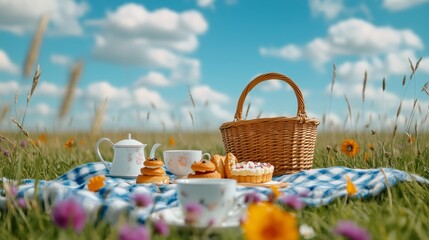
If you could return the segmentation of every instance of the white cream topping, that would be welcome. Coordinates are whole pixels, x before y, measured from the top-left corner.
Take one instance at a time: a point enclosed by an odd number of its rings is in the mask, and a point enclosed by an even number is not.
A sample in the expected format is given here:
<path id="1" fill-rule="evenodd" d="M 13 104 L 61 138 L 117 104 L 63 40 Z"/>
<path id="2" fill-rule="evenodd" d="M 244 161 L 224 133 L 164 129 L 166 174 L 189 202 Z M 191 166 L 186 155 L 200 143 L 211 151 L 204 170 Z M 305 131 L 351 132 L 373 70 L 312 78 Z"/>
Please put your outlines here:
<path id="1" fill-rule="evenodd" d="M 268 163 L 264 163 L 248 161 L 249 162 L 241 162 L 236 164 L 232 167 L 231 172 L 234 175 L 242 176 L 255 175 L 260 175 L 273 173 L 275 167 Z"/>

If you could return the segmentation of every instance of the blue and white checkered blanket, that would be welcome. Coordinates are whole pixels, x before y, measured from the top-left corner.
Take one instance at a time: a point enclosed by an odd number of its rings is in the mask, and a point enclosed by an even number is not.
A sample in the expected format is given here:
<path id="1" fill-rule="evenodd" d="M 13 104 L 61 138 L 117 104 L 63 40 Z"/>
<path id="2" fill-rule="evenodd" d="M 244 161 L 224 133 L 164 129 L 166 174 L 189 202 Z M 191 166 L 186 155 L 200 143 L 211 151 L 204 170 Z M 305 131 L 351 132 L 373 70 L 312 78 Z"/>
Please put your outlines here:
<path id="1" fill-rule="evenodd" d="M 120 214 L 126 211 L 137 221 L 144 222 L 150 212 L 177 206 L 176 185 L 172 184 L 159 186 L 154 184 L 135 184 L 135 179 L 127 179 L 106 177 L 104 187 L 97 192 L 88 191 L 87 184 L 88 180 L 93 176 L 109 174 L 106 168 L 101 162 L 83 164 L 71 170 L 55 180 L 49 181 L 40 180 L 38 185 L 39 189 L 37 198 L 44 204 L 72 198 L 80 202 L 93 219 L 105 219 L 114 224 Z M 285 182 L 289 183 L 288 187 L 280 189 L 285 195 L 296 195 L 308 205 L 315 207 L 329 204 L 335 199 L 346 196 L 346 174 L 357 187 L 358 193 L 353 197 L 364 198 L 377 195 L 386 189 L 404 181 L 414 181 L 429 184 L 429 180 L 413 174 L 390 168 L 376 169 L 353 169 L 342 167 L 329 167 L 331 168 L 313 169 L 292 174 L 274 177 L 273 181 Z M 153 206 L 143 209 L 135 207 L 132 198 L 135 193 L 150 193 L 154 199 Z M 34 198 L 35 190 L 35 180 L 27 179 L 22 181 L 18 191 L 18 197 Z M 257 191 L 264 199 L 272 191 L 267 187 L 248 187 L 238 186 L 238 194 L 248 191 Z M 5 207 L 5 199 L 0 191 L 0 208 Z M 168 174 L 173 180 L 175 176 L 167 170 Z M 9 181 L 3 177 L 3 182 Z"/>

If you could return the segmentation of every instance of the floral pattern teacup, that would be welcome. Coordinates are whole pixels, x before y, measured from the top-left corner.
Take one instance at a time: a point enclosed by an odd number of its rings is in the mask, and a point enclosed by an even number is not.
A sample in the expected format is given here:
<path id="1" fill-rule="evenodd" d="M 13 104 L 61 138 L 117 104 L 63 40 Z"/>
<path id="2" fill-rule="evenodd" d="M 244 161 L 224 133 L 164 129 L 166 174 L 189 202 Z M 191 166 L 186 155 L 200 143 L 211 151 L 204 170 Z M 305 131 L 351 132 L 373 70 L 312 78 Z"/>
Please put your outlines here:
<path id="1" fill-rule="evenodd" d="M 214 226 L 219 226 L 228 218 L 238 218 L 244 208 L 242 194 L 237 195 L 236 193 L 237 182 L 233 179 L 224 179 L 195 178 L 191 179 L 181 179 L 177 180 L 177 195 L 178 203 L 182 213 L 185 222 L 189 224 L 201 227 Z M 196 218 L 195 215 L 195 211 L 191 211 L 188 207 L 198 207 L 199 211 Z"/>

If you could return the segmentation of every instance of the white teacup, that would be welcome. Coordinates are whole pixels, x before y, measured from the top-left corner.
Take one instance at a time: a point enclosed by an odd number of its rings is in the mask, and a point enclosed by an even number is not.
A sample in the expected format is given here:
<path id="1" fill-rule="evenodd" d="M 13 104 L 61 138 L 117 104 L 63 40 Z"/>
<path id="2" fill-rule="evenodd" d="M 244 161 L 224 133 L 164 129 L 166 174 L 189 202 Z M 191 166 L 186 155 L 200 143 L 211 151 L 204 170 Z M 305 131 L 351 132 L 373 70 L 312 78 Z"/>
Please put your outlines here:
<path id="1" fill-rule="evenodd" d="M 194 162 L 199 161 L 206 155 L 210 160 L 210 154 L 206 153 L 202 154 L 202 150 L 165 150 L 163 153 L 164 162 L 168 170 L 175 174 L 179 178 L 184 177 L 191 173 L 192 171 L 191 167 Z"/>
<path id="2" fill-rule="evenodd" d="M 213 226 L 219 226 L 228 218 L 237 218 L 237 220 L 245 206 L 240 207 L 240 198 L 243 202 L 242 194 L 237 196 L 236 193 L 237 182 L 233 179 L 208 179 L 201 178 L 197 179 L 181 179 L 177 180 L 177 192 L 178 204 L 181 210 L 182 214 L 186 222 L 187 211 L 185 207 L 194 204 L 199 204 L 202 208 L 201 214 L 194 222 L 190 223 L 200 227 Z"/>

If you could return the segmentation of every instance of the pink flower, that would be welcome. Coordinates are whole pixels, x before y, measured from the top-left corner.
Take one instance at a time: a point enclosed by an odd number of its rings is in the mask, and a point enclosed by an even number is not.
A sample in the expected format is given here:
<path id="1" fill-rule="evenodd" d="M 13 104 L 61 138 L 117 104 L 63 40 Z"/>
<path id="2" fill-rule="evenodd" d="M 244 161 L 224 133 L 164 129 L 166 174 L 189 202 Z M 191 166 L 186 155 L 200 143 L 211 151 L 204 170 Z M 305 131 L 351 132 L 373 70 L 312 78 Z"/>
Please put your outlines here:
<path id="1" fill-rule="evenodd" d="M 200 217 L 203 211 L 203 207 L 201 204 L 197 203 L 190 202 L 185 205 L 185 223 L 190 224 L 194 224 Z"/>
<path id="2" fill-rule="evenodd" d="M 305 207 L 305 202 L 301 201 L 298 196 L 294 195 L 290 195 L 290 196 L 283 197 L 280 201 L 287 206 L 295 210 L 299 210 Z"/>
<path id="3" fill-rule="evenodd" d="M 26 209 L 27 207 L 27 206 L 26 202 L 24 198 L 19 198 L 17 201 L 19 207 L 23 209 Z"/>
<path id="4" fill-rule="evenodd" d="M 143 225 L 139 226 L 135 226 L 123 225 L 120 230 L 119 233 L 119 239 L 122 240 L 150 240 L 150 234 L 147 228 Z"/>
<path id="5" fill-rule="evenodd" d="M 162 236 L 167 237 L 169 234 L 169 228 L 165 221 L 162 219 L 160 219 L 154 222 L 154 229 L 155 233 L 156 233 Z"/>
<path id="6" fill-rule="evenodd" d="M 68 199 L 59 202 L 55 204 L 52 213 L 52 218 L 55 224 L 62 228 L 66 228 L 71 227 L 74 231 L 79 232 L 84 228 L 86 220 L 86 215 L 84 210 L 82 206 L 76 201 L 72 199 Z"/>
<path id="7" fill-rule="evenodd" d="M 340 221 L 333 230 L 334 234 L 343 236 L 344 237 L 349 240 L 369 240 L 371 239 L 371 235 L 364 229 L 357 226 L 354 222 L 350 221 Z"/>
<path id="8" fill-rule="evenodd" d="M 135 193 L 133 197 L 134 203 L 135 201 L 136 206 L 141 207 L 148 207 L 151 203 L 152 205 L 152 198 L 149 194 L 141 193 Z"/>
<path id="9" fill-rule="evenodd" d="M 244 198 L 245 203 L 249 204 L 250 203 L 257 203 L 261 201 L 261 199 L 260 195 L 256 192 L 250 192 L 245 194 L 245 200 Z"/>

